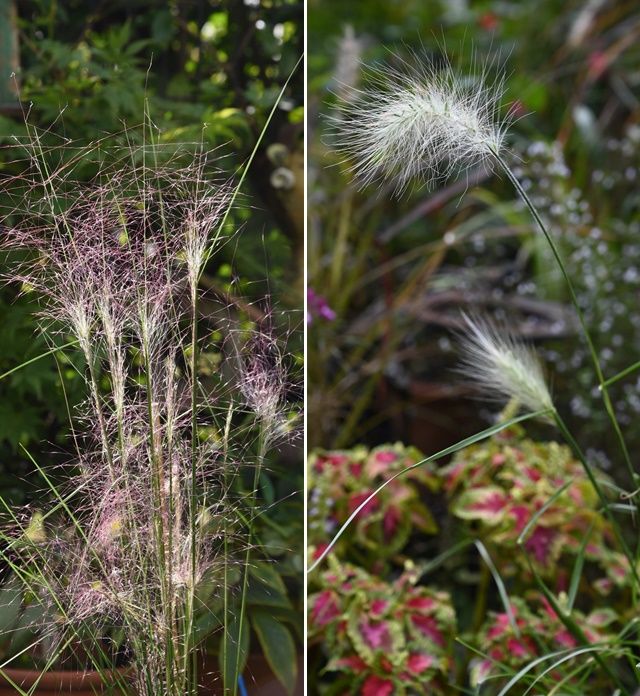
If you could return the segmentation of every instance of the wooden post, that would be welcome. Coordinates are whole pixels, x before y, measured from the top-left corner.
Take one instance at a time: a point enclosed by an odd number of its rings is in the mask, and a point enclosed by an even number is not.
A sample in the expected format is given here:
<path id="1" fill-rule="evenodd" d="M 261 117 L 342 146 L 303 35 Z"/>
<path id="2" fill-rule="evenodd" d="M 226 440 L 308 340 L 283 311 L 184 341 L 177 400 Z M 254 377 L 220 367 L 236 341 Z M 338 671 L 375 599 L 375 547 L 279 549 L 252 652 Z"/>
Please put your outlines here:
<path id="1" fill-rule="evenodd" d="M 17 82 L 16 76 L 19 69 L 19 61 L 17 19 L 15 0 L 0 0 L 0 113 L 10 114 L 19 111 L 18 98 L 16 86 Z"/>

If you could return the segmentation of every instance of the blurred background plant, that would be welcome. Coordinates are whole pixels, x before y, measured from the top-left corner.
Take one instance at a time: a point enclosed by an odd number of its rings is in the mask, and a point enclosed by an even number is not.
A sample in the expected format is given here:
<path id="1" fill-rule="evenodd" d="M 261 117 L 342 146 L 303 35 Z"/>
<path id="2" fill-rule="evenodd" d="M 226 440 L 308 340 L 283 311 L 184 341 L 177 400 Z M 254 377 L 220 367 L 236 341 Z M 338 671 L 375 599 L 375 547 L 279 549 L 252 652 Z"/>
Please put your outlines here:
<path id="1" fill-rule="evenodd" d="M 427 687 L 432 694 L 447 694 L 447 677 L 452 665 L 452 642 L 455 631 L 455 615 L 448 593 L 414 585 L 418 575 L 409 571 L 388 583 L 356 566 L 333 561 L 319 580 L 320 590 L 309 597 L 309 639 L 312 644 L 321 638 L 331 658 L 324 670 L 329 673 L 339 673 L 330 688 L 322 693 L 360 693 L 364 696 L 421 691 Z M 310 669 L 311 683 L 314 684 L 314 670 Z"/>

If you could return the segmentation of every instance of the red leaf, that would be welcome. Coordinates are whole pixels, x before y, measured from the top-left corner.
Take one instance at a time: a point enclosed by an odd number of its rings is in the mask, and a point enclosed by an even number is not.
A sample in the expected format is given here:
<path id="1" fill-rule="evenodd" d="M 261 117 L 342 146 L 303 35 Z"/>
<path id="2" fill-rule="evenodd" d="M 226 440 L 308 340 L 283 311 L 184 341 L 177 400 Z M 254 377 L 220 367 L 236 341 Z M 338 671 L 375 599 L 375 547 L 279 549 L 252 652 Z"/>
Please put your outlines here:
<path id="1" fill-rule="evenodd" d="M 422 653 L 414 653 L 409 656 L 407 663 L 407 667 L 409 671 L 415 674 L 419 674 L 426 670 L 433 664 L 434 660 L 432 656 Z"/>
<path id="2" fill-rule="evenodd" d="M 362 689 L 361 696 L 390 696 L 393 692 L 394 688 L 392 682 L 388 680 L 380 678 L 374 675 L 372 675 L 365 680 Z"/>
<path id="3" fill-rule="evenodd" d="M 445 645 L 445 639 L 438 627 L 434 617 L 419 615 L 411 615 L 411 621 L 422 633 L 433 641 L 433 642 L 442 647 Z"/>
<path id="4" fill-rule="evenodd" d="M 319 626 L 325 626 L 339 616 L 341 612 L 333 592 L 330 590 L 325 590 L 318 595 L 315 601 L 311 614 L 312 621 Z"/>

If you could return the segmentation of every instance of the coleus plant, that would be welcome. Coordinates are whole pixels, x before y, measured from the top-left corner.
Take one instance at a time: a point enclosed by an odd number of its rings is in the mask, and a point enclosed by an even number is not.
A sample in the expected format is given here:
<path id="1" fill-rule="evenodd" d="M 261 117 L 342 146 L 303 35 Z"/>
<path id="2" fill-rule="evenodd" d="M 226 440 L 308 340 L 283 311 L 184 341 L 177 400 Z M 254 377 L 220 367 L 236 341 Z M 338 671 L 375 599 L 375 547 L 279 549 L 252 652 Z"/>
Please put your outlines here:
<path id="1" fill-rule="evenodd" d="M 387 582 L 353 565 L 341 563 L 330 556 L 330 567 L 319 576 L 319 590 L 309 598 L 308 639 L 321 639 L 329 660 L 324 671 L 339 673 L 326 693 L 383 696 L 427 693 L 436 695 L 447 693 L 446 686 L 453 662 L 451 645 L 455 630 L 455 614 L 448 593 L 415 584 L 419 576 L 409 568 L 393 582 Z"/>
<path id="2" fill-rule="evenodd" d="M 510 575 L 529 569 L 529 562 L 542 577 L 553 580 L 559 590 L 566 590 L 576 558 L 583 555 L 585 560 L 594 564 L 601 577 L 592 584 L 603 595 L 628 583 L 630 567 L 625 556 L 618 552 L 610 524 L 602 513 L 599 499 L 581 465 L 572 455 L 568 447 L 552 442 L 540 442 L 527 438 L 523 429 L 515 426 L 501 432 L 485 442 L 468 447 L 456 454 L 450 464 L 440 470 L 444 489 L 449 497 L 452 515 L 468 522 L 470 532 L 491 545 L 502 574 Z"/>
<path id="3" fill-rule="evenodd" d="M 493 688 L 506 686 L 504 676 L 525 668 L 528 679 L 538 682 L 546 677 L 556 685 L 561 678 L 571 682 L 572 676 L 568 676 L 575 661 L 573 652 L 579 648 L 578 640 L 560 619 L 557 613 L 545 597 L 538 592 L 529 594 L 528 599 L 513 597 L 510 603 L 510 612 L 492 612 L 473 640 L 481 657 L 472 660 L 470 667 L 470 679 L 472 687 L 483 685 L 482 694 L 494 693 Z M 570 615 L 590 646 L 611 642 L 613 636 L 611 631 L 619 617 L 612 608 L 597 608 L 586 614 L 574 609 Z M 590 672 L 590 684 L 598 678 Z"/>
<path id="4" fill-rule="evenodd" d="M 415 448 L 396 443 L 370 449 L 361 445 L 350 450 L 330 451 L 315 451 L 309 457 L 309 479 L 310 501 L 308 514 L 309 544 L 320 554 L 337 528 L 345 522 L 349 516 L 379 485 L 407 467 L 423 459 L 422 454 Z M 414 530 L 433 535 L 437 530 L 437 526 L 427 506 L 422 501 L 424 492 L 438 490 L 439 483 L 435 473 L 427 467 L 420 466 L 394 481 L 382 491 L 360 512 L 348 540 L 341 543 L 333 552 L 367 567 L 380 563 L 401 551 Z"/>

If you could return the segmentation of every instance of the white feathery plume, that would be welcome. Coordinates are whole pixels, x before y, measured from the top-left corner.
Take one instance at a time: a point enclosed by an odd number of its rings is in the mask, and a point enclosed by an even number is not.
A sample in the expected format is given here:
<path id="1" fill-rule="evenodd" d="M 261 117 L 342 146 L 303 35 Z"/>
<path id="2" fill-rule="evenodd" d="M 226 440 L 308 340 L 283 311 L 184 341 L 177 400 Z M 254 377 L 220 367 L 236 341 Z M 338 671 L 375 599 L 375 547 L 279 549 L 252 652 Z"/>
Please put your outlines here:
<path id="1" fill-rule="evenodd" d="M 552 398 L 546 382 L 542 366 L 536 353 L 528 346 L 522 343 L 507 330 L 502 330 L 489 320 L 463 315 L 467 330 L 462 338 L 463 364 L 461 370 L 463 374 L 474 381 L 491 397 L 505 397 L 516 401 L 531 412 L 554 410 Z"/>
<path id="2" fill-rule="evenodd" d="M 475 75 L 463 77 L 457 74 L 448 62 L 439 68 L 416 59 L 416 66 L 403 62 L 401 69 L 385 66 L 368 70 L 368 86 L 359 92 L 360 99 L 344 101 L 338 105 L 338 114 L 331 118 L 339 146 L 352 160 L 351 169 L 363 186 L 379 179 L 388 179 L 396 182 L 396 193 L 400 194 L 414 180 L 422 181 L 428 186 L 458 170 L 481 164 L 492 165 L 493 154 L 502 150 L 505 133 L 510 122 L 510 114 L 500 118 L 501 104 L 504 91 L 503 76 L 489 83 L 485 70 L 478 70 Z"/>

